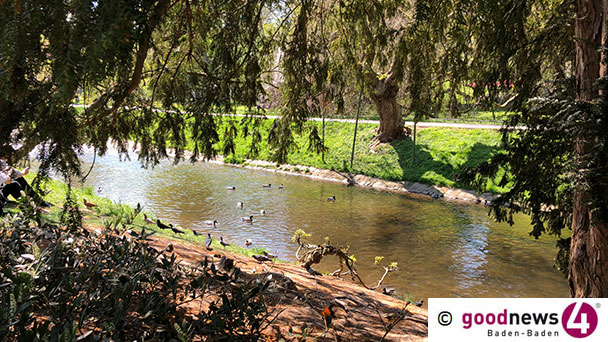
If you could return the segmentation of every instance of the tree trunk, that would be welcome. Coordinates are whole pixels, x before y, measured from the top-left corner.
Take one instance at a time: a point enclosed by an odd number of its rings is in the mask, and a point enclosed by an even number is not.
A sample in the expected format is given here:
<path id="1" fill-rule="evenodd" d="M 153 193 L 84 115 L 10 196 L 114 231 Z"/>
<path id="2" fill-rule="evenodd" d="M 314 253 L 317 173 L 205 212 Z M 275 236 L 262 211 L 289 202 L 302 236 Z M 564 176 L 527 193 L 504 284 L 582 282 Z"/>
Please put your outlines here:
<path id="1" fill-rule="evenodd" d="M 569 269 L 569 279 L 570 293 L 572 297 L 608 297 L 608 226 L 590 206 L 590 195 L 584 185 L 578 183 L 573 198 L 572 237 L 570 250 Z M 592 102 L 598 98 L 598 92 L 594 88 L 594 84 L 600 75 L 600 57 L 599 48 L 601 44 L 601 39 L 603 20 L 602 0 L 578 0 L 575 31 L 576 41 L 576 78 L 577 100 Z M 593 146 L 595 139 L 591 135 L 577 138 L 574 148 L 574 159 L 579 169 L 586 168 L 584 159 Z M 595 186 L 591 184 L 586 186 Z"/>
<path id="2" fill-rule="evenodd" d="M 380 121 L 380 125 L 378 129 L 377 141 L 382 143 L 389 142 L 403 135 L 404 124 L 399 107 L 397 103 L 397 95 L 399 87 L 384 80 L 382 81 L 378 81 L 379 85 L 376 89 L 376 94 L 372 95 L 371 98 L 375 105 Z"/>
<path id="3" fill-rule="evenodd" d="M 608 0 L 603 0 L 603 15 L 602 22 L 603 26 L 602 33 L 602 43 L 605 48 L 602 52 L 601 57 L 601 61 L 607 61 L 606 63 L 601 63 L 600 68 L 600 77 L 604 77 L 608 76 L 608 37 Z"/>

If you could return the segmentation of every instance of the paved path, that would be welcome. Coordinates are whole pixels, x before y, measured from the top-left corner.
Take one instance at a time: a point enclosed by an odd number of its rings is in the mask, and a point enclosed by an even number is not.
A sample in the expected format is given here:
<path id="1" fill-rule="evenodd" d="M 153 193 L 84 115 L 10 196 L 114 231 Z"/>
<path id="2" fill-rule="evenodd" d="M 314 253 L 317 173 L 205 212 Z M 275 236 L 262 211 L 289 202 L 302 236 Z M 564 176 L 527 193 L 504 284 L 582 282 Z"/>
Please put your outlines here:
<path id="1" fill-rule="evenodd" d="M 422 128 L 437 127 L 471 129 L 487 129 L 498 130 L 502 128 L 502 125 L 482 124 L 452 123 L 428 122 L 418 122 L 417 127 Z M 348 119 L 326 118 L 325 121 L 330 122 L 334 122 L 355 123 L 355 119 Z M 272 115 L 249 115 L 252 117 L 259 117 L 271 119 L 280 119 L 280 116 Z M 371 124 L 379 124 L 379 120 L 374 120 L 360 119 L 358 123 Z M 237 117 L 245 117 L 245 114 L 233 114 L 213 113 L 213 115 L 223 115 Z M 324 119 L 316 117 L 314 118 L 309 118 L 309 120 L 321 122 Z M 406 121 L 405 126 L 414 126 L 414 121 Z M 81 108 L 88 107 L 88 105 L 84 105 L 74 104 L 73 107 L 79 107 Z M 522 129 L 525 127 L 517 127 L 514 129 Z M 176 111 L 169 110 L 165 112 L 174 112 Z M 154 111 L 162 111 L 164 110 L 157 109 Z"/>

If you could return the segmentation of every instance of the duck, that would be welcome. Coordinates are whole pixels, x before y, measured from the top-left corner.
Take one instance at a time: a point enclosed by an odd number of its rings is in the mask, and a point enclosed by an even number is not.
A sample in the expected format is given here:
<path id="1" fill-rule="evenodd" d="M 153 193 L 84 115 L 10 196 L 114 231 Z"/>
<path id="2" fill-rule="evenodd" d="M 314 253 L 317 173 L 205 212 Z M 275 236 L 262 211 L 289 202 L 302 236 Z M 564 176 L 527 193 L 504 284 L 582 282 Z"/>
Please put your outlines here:
<path id="1" fill-rule="evenodd" d="M 254 216 L 252 215 L 248 217 L 241 217 L 241 220 L 245 222 L 253 222 L 253 218 Z"/>
<path id="2" fill-rule="evenodd" d="M 102 188 L 100 185 L 97 189 L 97 192 L 100 193 L 102 192 Z"/>
<path id="3" fill-rule="evenodd" d="M 395 289 L 390 287 L 385 287 L 382 289 L 382 293 L 386 295 L 393 296 L 396 294 Z"/>
<path id="4" fill-rule="evenodd" d="M 197 230 L 196 229 L 192 229 L 193 234 L 197 236 L 201 236 L 205 234 L 204 233 Z"/>
<path id="5" fill-rule="evenodd" d="M 207 238 L 205 240 L 205 248 L 208 250 L 212 250 L 211 245 L 213 240 L 210 234 L 211 233 L 207 233 Z"/>
<path id="6" fill-rule="evenodd" d="M 262 209 L 261 208 L 260 213 L 263 217 L 264 216 L 266 215 L 266 210 Z"/>
<path id="7" fill-rule="evenodd" d="M 327 201 L 334 201 L 336 200 L 336 196 L 334 195 L 330 197 L 327 197 Z"/>
<path id="8" fill-rule="evenodd" d="M 281 183 L 278 188 L 281 189 L 285 188 L 284 187 L 283 183 L 282 185 Z"/>
<path id="9" fill-rule="evenodd" d="M 158 219 L 157 218 L 156 225 L 161 229 L 172 229 L 173 227 L 173 225 L 171 224 L 167 225 L 163 223 Z"/>
<path id="10" fill-rule="evenodd" d="M 263 184 L 262 186 L 265 188 L 271 188 L 271 184 L 270 183 L 268 184 Z"/>
<path id="11" fill-rule="evenodd" d="M 237 208 L 242 209 L 243 209 L 243 202 L 238 202 L 237 204 Z"/>
<path id="12" fill-rule="evenodd" d="M 226 189 L 229 190 L 234 190 L 237 188 L 234 186 L 227 186 Z"/>
<path id="13" fill-rule="evenodd" d="M 252 244 L 252 240 L 250 239 L 246 239 L 245 244 L 246 247 L 250 247 Z"/>
<path id="14" fill-rule="evenodd" d="M 144 219 L 145 223 L 150 224 L 154 224 L 154 221 L 147 217 L 147 216 L 144 212 Z"/>
<path id="15" fill-rule="evenodd" d="M 88 208 L 92 208 L 98 206 L 95 204 L 87 201 L 86 198 L 83 198 L 84 205 Z"/>
<path id="16" fill-rule="evenodd" d="M 267 257 L 272 259 L 276 259 L 277 257 L 278 256 L 269 253 L 265 251 L 261 252 L 263 253 L 263 255 Z"/>
<path id="17" fill-rule="evenodd" d="M 253 258 L 257 260 L 257 261 L 261 263 L 267 261 L 273 261 L 270 258 L 263 255 L 252 255 Z"/>
<path id="18" fill-rule="evenodd" d="M 424 302 L 423 298 L 422 300 L 421 298 L 419 301 L 412 303 L 418 307 L 422 307 L 422 306 Z"/>
<path id="19" fill-rule="evenodd" d="M 216 220 L 210 221 L 212 220 L 206 220 L 208 221 L 204 221 L 204 224 L 208 226 L 213 226 L 215 228 L 218 223 L 218 221 Z"/>
<path id="20" fill-rule="evenodd" d="M 171 227 L 171 229 L 174 233 L 179 234 L 185 234 L 185 231 L 182 230 L 178 228 L 173 226 L 174 225 L 170 225 Z"/>
<path id="21" fill-rule="evenodd" d="M 223 240 L 223 236 L 221 236 L 220 239 L 220 244 L 224 247 L 231 246 L 230 243 L 228 243 Z"/>

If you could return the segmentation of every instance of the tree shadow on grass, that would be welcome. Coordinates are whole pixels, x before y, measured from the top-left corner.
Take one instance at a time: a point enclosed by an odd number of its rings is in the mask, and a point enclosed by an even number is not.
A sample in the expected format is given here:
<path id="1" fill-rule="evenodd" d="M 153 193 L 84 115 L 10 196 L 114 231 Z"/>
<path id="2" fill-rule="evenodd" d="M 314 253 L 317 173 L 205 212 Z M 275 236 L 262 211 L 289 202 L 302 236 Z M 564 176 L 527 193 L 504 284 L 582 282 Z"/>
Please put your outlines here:
<path id="1" fill-rule="evenodd" d="M 411 138 L 396 140 L 390 143 L 397 154 L 399 165 L 403 171 L 401 180 L 427 183 L 442 184 L 451 181 L 455 181 L 456 176 L 467 168 L 476 166 L 490 159 L 494 152 L 497 148 L 494 146 L 476 142 L 467 153 L 465 161 L 459 165 L 454 165 L 449 162 L 450 157 L 455 153 L 446 151 L 443 155 L 437 155 L 434 157 L 429 151 L 428 145 L 422 144 L 414 144 Z M 429 174 L 430 171 L 437 175 Z M 461 183 L 456 186 L 463 186 Z"/>

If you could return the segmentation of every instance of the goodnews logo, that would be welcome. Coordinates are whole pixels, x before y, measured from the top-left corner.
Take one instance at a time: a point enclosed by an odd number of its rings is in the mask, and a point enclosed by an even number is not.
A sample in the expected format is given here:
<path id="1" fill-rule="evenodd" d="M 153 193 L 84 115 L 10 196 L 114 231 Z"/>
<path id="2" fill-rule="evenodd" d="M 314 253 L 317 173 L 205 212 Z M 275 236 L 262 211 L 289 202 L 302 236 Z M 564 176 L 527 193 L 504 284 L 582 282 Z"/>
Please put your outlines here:
<path id="1" fill-rule="evenodd" d="M 608 316 L 603 307 L 608 308 L 608 299 L 499 299 L 490 298 L 486 299 L 440 299 L 430 298 L 429 303 L 429 341 L 569 341 L 608 341 Z"/>

